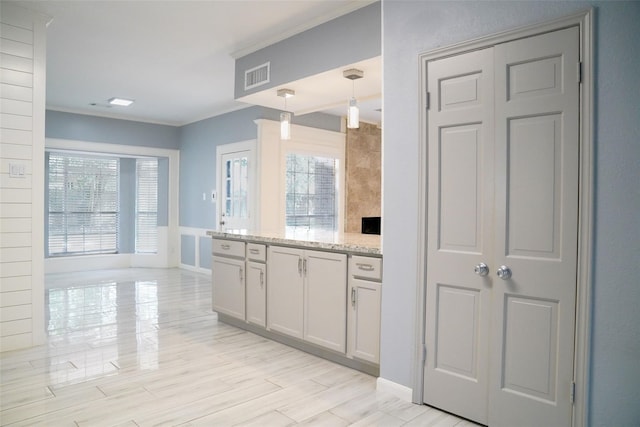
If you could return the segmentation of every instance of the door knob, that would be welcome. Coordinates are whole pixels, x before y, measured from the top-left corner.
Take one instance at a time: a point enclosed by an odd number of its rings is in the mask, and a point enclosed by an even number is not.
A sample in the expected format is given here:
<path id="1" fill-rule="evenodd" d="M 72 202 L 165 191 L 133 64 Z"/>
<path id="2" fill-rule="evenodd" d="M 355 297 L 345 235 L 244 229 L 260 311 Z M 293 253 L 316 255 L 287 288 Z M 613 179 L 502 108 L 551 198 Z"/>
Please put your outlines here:
<path id="1" fill-rule="evenodd" d="M 503 265 L 497 270 L 497 276 L 503 280 L 511 279 L 512 273 L 511 269 L 507 266 Z"/>
<path id="2" fill-rule="evenodd" d="M 485 263 L 481 262 L 482 263 L 477 264 L 474 269 L 475 274 L 479 275 L 480 276 L 486 276 L 489 272 L 489 268 Z"/>

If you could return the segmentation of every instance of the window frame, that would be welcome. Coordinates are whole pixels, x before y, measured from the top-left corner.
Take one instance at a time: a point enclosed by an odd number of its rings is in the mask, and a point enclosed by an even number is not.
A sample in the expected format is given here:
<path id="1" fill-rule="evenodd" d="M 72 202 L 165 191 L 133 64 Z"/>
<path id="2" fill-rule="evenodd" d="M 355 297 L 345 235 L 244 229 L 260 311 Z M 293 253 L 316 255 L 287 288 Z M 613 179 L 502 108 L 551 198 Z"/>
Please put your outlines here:
<path id="1" fill-rule="evenodd" d="M 179 224 L 179 195 L 180 151 L 176 148 L 165 148 L 135 145 L 128 145 L 46 137 L 44 151 L 66 151 L 84 153 L 92 153 L 102 155 L 112 155 L 122 158 L 155 157 L 165 162 L 159 185 L 164 190 L 159 195 L 159 227 L 158 254 L 134 254 L 133 245 L 128 253 L 96 255 L 89 257 L 50 257 L 45 253 L 45 263 L 44 267 L 46 272 L 66 272 L 87 269 L 111 268 L 115 265 L 124 267 L 131 266 L 157 268 L 168 268 L 180 265 L 181 255 L 181 242 L 180 237 L 184 230 Z M 33 237 L 40 239 L 46 243 L 46 230 L 43 230 L 42 235 Z M 42 212 L 46 214 L 48 208 L 46 204 L 47 192 L 45 192 L 45 198 Z M 78 263 L 78 258 L 83 258 L 82 267 Z"/>
<path id="2" fill-rule="evenodd" d="M 95 255 L 116 254 L 120 252 L 120 158 L 116 156 L 104 156 L 94 153 L 87 153 L 67 152 L 60 150 L 48 150 L 46 179 L 48 196 L 45 208 L 47 212 L 47 246 L 46 250 L 49 257 L 61 257 Z M 82 159 L 83 161 L 102 160 L 115 162 L 115 178 L 106 183 L 115 186 L 115 210 L 106 211 L 102 210 L 86 211 L 79 210 L 81 201 L 78 197 L 67 197 L 68 191 L 73 185 L 73 180 L 69 177 L 75 175 L 69 168 L 70 159 Z M 97 221 L 104 215 L 115 215 L 115 226 L 112 233 L 101 233 L 93 239 L 87 239 L 85 233 L 79 234 L 69 234 L 69 223 L 72 218 L 87 213 L 92 219 L 95 215 Z M 62 211 L 51 211 L 51 155 L 61 157 L 64 163 L 63 180 L 64 194 L 62 200 Z M 63 221 L 62 232 L 64 236 L 63 251 L 51 252 L 51 232 L 52 226 L 51 221 L 52 215 L 62 214 Z M 69 250 L 70 235 L 82 236 L 82 250 Z M 116 234 L 113 244 L 102 248 L 103 235 Z M 87 250 L 87 241 L 93 241 L 93 245 L 99 245 L 98 249 Z M 76 209 L 72 211 L 68 209 L 71 204 L 75 204 Z M 89 176 L 88 172 L 81 176 Z M 95 175 L 97 169 L 92 173 Z"/>

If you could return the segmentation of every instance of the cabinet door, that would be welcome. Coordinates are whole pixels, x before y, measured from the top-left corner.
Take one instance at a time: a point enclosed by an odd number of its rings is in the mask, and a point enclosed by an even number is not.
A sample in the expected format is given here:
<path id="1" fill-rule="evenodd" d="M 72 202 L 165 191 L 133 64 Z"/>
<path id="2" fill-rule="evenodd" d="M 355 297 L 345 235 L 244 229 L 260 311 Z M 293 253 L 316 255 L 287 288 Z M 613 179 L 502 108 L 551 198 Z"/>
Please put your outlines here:
<path id="1" fill-rule="evenodd" d="M 350 282 L 349 325 L 349 356 L 378 364 L 379 360 L 380 318 L 380 304 L 381 284 L 374 282 L 351 277 Z"/>
<path id="2" fill-rule="evenodd" d="M 347 283 L 347 258 L 345 254 L 340 254 L 317 251 L 305 251 L 303 269 L 306 277 L 305 292 L 305 305 L 304 340 L 342 353 L 346 353 L 346 305 Z"/>
<path id="3" fill-rule="evenodd" d="M 267 329 L 280 332 L 298 338 L 303 339 L 303 297 L 304 293 L 303 282 L 303 250 L 276 246 L 270 246 L 268 250 L 268 261 L 267 278 L 269 285 L 267 289 Z"/>
<path id="4" fill-rule="evenodd" d="M 212 283 L 213 289 L 212 296 L 213 310 L 244 320 L 245 318 L 245 297 L 244 274 L 244 260 L 239 260 L 214 256 L 212 259 Z"/>
<path id="5" fill-rule="evenodd" d="M 266 325 L 266 268 L 265 264 L 254 262 L 247 262 L 246 273 L 246 321 L 265 327 Z"/>

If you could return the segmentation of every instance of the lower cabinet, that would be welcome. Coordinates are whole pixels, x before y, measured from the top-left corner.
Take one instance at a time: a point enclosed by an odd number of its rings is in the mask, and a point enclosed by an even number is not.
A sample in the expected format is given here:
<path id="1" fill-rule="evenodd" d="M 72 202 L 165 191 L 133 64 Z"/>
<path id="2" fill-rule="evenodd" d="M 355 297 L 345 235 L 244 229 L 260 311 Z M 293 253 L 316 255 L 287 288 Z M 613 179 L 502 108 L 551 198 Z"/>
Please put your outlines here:
<path id="1" fill-rule="evenodd" d="M 341 353 L 346 353 L 346 316 L 347 256 L 343 254 L 312 250 L 306 250 L 276 246 L 270 246 L 268 252 L 268 272 L 267 327 L 271 330 L 280 332 Z"/>
<path id="2" fill-rule="evenodd" d="M 212 283 L 213 287 L 212 296 L 213 310 L 244 320 L 245 318 L 245 291 L 244 268 L 245 264 L 244 260 L 233 259 L 214 255 L 212 258 Z"/>
<path id="3" fill-rule="evenodd" d="M 276 246 L 269 246 L 268 251 L 267 277 L 269 285 L 267 289 L 267 328 L 271 330 L 286 334 L 301 339 L 303 338 L 303 299 L 304 295 L 303 266 L 304 251 L 300 249 L 289 248 Z"/>
<path id="4" fill-rule="evenodd" d="M 349 294 L 350 298 L 348 312 L 348 356 L 373 363 L 379 364 L 380 321 L 381 275 L 381 259 L 367 257 L 355 256 L 350 258 L 349 271 Z"/>
<path id="5" fill-rule="evenodd" d="M 215 311 L 243 320 L 245 319 L 245 279 L 244 275 L 245 267 L 245 242 L 220 239 L 213 239 L 212 244 L 212 304 Z"/>
<path id="6" fill-rule="evenodd" d="M 305 278 L 304 313 L 304 340 L 322 346 L 341 353 L 346 353 L 346 313 L 347 269 L 347 256 L 343 254 L 315 251 L 305 251 L 303 267 Z"/>
<path id="7" fill-rule="evenodd" d="M 266 327 L 266 264 L 247 260 L 246 267 L 246 321 L 258 325 L 262 327 Z"/>
<path id="8" fill-rule="evenodd" d="M 212 274 L 212 291 L 213 310 L 241 321 L 240 326 L 255 331 L 269 331 L 290 336 L 319 349 L 329 349 L 346 361 L 359 362 L 358 366 L 379 366 L 381 275 L 382 258 L 324 251 L 233 240 L 213 239 Z M 259 328 L 250 328 L 248 323 Z"/>

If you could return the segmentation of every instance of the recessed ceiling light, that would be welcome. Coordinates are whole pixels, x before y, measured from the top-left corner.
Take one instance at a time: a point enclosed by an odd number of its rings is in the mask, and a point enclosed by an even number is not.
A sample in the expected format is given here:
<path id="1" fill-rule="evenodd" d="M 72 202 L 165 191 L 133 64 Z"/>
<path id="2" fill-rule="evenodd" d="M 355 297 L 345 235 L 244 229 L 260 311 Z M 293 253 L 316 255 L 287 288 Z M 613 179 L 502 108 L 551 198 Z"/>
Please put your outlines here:
<path id="1" fill-rule="evenodd" d="M 132 100 L 121 98 L 116 97 L 109 99 L 108 102 L 111 105 L 122 106 L 127 107 L 131 105 L 134 101 Z"/>

